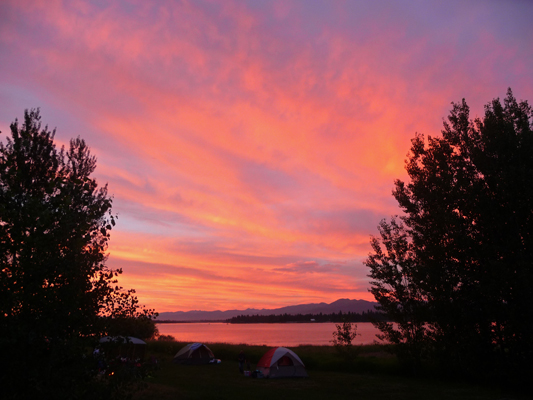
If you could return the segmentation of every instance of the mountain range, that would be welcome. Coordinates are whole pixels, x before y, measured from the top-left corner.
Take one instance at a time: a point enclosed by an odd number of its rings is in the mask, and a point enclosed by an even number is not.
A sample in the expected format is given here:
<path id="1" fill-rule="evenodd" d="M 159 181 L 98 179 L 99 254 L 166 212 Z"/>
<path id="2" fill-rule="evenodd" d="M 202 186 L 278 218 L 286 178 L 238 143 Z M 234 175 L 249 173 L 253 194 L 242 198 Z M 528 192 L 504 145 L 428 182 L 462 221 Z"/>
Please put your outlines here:
<path id="1" fill-rule="evenodd" d="M 325 303 L 314 303 L 289 306 L 273 309 L 255 309 L 249 308 L 245 310 L 209 311 L 189 311 L 161 312 L 156 320 L 161 321 L 191 322 L 196 321 L 219 321 L 229 319 L 241 315 L 272 315 L 287 314 L 291 315 L 304 314 L 328 314 L 342 312 L 349 312 L 360 313 L 370 311 L 375 311 L 375 306 L 379 303 L 363 300 L 339 299 L 329 304 Z"/>

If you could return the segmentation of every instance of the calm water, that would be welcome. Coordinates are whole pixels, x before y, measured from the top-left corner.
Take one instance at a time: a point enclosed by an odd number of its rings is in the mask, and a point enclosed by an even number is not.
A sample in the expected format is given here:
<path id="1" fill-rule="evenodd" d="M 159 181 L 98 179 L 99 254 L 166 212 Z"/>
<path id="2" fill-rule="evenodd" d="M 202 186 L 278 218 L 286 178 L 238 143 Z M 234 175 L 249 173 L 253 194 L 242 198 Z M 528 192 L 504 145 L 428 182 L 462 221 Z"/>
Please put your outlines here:
<path id="1" fill-rule="evenodd" d="M 305 344 L 316 345 L 331 345 L 332 334 L 336 329 L 334 323 L 297 323 L 263 324 L 238 324 L 216 323 L 170 323 L 168 324 L 157 324 L 160 334 L 175 336 L 176 341 L 189 342 L 221 342 L 225 343 L 292 347 Z M 354 340 L 353 344 L 370 344 L 377 340 L 375 336 L 379 331 L 370 323 L 357 323 L 357 331 L 360 335 Z"/>

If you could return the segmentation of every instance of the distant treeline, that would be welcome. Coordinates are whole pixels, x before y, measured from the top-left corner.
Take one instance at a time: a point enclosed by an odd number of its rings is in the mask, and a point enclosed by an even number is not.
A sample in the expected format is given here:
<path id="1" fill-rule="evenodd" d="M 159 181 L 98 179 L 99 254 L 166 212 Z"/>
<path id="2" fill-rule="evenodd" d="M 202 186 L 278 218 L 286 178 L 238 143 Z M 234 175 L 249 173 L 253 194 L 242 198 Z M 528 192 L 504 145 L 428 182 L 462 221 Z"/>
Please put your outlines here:
<path id="1" fill-rule="evenodd" d="M 189 321 L 177 320 L 155 320 L 155 323 L 160 324 L 166 324 L 185 323 L 183 324 L 192 323 L 214 323 L 227 322 L 226 320 L 222 319 L 218 320 L 193 320 Z"/>
<path id="2" fill-rule="evenodd" d="M 316 314 L 293 314 L 263 315 L 240 315 L 226 320 L 226 322 L 233 323 L 273 323 L 296 322 L 310 322 L 314 319 L 314 322 L 361 322 L 384 321 L 388 320 L 387 316 L 383 313 L 371 311 L 359 313 L 351 312 L 344 313 L 341 311 L 337 313 L 324 314 L 322 313 Z"/>

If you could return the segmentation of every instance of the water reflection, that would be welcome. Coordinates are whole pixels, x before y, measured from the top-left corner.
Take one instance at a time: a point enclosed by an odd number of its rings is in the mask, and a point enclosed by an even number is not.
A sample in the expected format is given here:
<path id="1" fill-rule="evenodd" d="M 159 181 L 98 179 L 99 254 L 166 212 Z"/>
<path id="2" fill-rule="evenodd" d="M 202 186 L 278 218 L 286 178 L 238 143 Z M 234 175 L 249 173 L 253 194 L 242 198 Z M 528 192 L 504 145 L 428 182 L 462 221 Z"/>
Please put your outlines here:
<path id="1" fill-rule="evenodd" d="M 292 347 L 305 344 L 314 345 L 331 345 L 331 340 L 335 327 L 335 323 L 294 323 L 272 324 L 237 324 L 215 323 L 173 323 L 171 324 L 157 324 L 160 334 L 171 335 L 181 342 L 200 342 L 209 343 L 218 342 L 234 344 L 242 344 Z M 357 331 L 360 335 L 354 340 L 354 344 L 371 344 L 377 340 L 375 334 L 380 332 L 370 323 L 357 323 Z"/>

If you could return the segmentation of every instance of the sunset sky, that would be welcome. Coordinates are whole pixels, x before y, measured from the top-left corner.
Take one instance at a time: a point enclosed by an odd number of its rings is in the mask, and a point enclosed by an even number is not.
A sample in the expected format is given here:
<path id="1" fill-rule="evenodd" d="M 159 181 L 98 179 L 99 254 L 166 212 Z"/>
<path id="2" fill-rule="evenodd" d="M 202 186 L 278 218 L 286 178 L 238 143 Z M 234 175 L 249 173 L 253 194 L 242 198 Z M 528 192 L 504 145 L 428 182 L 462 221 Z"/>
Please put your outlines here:
<path id="1" fill-rule="evenodd" d="M 533 1 L 144 1 L 1 0 L 0 13 L 0 140 L 5 143 L 11 121 L 22 118 L 24 109 L 40 107 L 44 123 L 57 130 L 56 139 L 60 145 L 77 136 L 84 138 L 99 161 L 95 175 L 100 184 L 108 184 L 118 222 L 111 235 L 108 266 L 124 270 L 120 283 L 136 289 L 140 302 L 158 311 L 217 310 L 274 307 L 347 298 L 372 300 L 364 261 L 370 250 L 369 240 L 381 219 L 400 213 L 391 194 L 395 178 L 405 179 L 404 162 L 415 132 L 438 135 L 453 102 L 466 98 L 474 117 L 483 115 L 483 105 L 511 87 L 518 100 L 533 100 Z"/>

